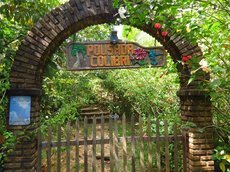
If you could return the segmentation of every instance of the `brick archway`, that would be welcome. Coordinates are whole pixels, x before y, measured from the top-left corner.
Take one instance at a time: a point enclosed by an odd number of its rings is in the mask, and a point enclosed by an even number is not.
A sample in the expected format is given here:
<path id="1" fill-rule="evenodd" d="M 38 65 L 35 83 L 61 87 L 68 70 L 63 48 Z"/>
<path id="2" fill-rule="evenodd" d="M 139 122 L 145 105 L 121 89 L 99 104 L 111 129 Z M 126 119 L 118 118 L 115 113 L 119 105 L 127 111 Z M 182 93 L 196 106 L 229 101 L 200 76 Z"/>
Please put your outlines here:
<path id="1" fill-rule="evenodd" d="M 87 0 L 83 1 L 75 0 L 70 1 L 56 8 L 42 18 L 29 32 L 21 44 L 15 58 L 12 68 L 10 77 L 11 87 L 9 91 L 9 95 L 32 95 L 31 125 L 29 127 L 13 126 L 8 126 L 8 129 L 15 132 L 26 129 L 28 132 L 36 130 L 38 127 L 40 104 L 41 88 L 43 71 L 49 59 L 56 49 L 67 38 L 72 34 L 91 25 L 106 23 L 111 23 L 114 19 L 115 9 L 113 9 L 111 0 Z M 206 127 L 212 125 L 211 106 L 210 97 L 206 95 L 205 91 L 198 89 L 202 79 L 209 79 L 208 75 L 202 73 L 201 78 L 187 85 L 190 72 L 188 67 L 177 63 L 177 67 L 180 78 L 180 89 L 178 92 L 181 102 L 181 116 L 183 121 L 194 122 L 198 128 L 192 128 L 186 131 L 187 137 L 187 171 L 214 171 L 214 164 L 211 158 L 213 147 L 213 138 L 212 129 L 206 128 L 205 132 L 199 132 L 199 127 Z M 193 46 L 181 36 L 175 33 L 170 33 L 166 38 L 166 42 L 155 29 L 147 25 L 139 28 L 157 39 L 165 48 L 169 53 L 175 62 L 181 58 L 181 56 L 191 55 L 197 58 L 202 58 L 202 52 L 198 46 Z M 37 157 L 36 138 L 29 140 L 22 139 L 20 143 L 16 145 L 16 149 L 5 164 L 5 170 L 14 171 L 14 170 L 31 171 L 36 171 L 35 168 L 37 161 Z"/>

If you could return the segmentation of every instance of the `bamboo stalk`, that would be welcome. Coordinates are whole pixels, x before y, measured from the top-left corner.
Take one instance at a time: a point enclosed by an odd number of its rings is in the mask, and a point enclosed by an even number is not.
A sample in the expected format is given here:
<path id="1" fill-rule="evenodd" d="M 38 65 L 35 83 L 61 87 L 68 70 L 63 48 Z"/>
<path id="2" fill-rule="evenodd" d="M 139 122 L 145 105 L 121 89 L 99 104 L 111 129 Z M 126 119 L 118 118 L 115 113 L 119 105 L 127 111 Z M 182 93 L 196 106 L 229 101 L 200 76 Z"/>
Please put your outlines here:
<path id="1" fill-rule="evenodd" d="M 123 136 L 122 142 L 123 154 L 123 171 L 126 172 L 128 171 L 127 162 L 127 150 L 126 135 L 126 117 L 124 113 L 122 117 L 122 122 Z"/>
<path id="2" fill-rule="evenodd" d="M 88 119 L 85 115 L 84 122 L 84 172 L 88 172 L 88 145 L 87 141 L 88 137 Z"/>
<path id="3" fill-rule="evenodd" d="M 105 169 L 104 164 L 104 117 L 102 114 L 101 119 L 101 172 L 104 172 L 104 167 Z"/>
<path id="4" fill-rule="evenodd" d="M 75 137 L 75 143 L 76 141 L 75 150 L 75 160 L 76 172 L 79 172 L 79 128 L 80 130 L 79 123 L 79 119 L 76 119 L 75 128 L 76 126 Z"/>
<path id="5" fill-rule="evenodd" d="M 131 154 L 132 158 L 132 172 L 135 172 L 135 161 L 136 157 L 135 150 L 135 135 L 134 131 L 135 133 L 134 129 L 135 125 L 134 127 L 134 116 L 132 113 L 131 120 L 131 146 L 132 156 Z"/>
<path id="6" fill-rule="evenodd" d="M 157 116 L 156 123 L 156 146 L 157 160 L 157 172 L 161 172 L 161 164 L 160 149 L 160 141 L 159 136 L 160 138 L 159 125 L 159 120 Z"/>
<path id="7" fill-rule="evenodd" d="M 41 171 L 42 161 L 42 154 L 41 141 L 42 143 L 41 135 L 41 131 L 42 130 L 38 129 L 38 134 L 37 138 L 38 138 L 37 144 L 38 154 L 38 162 L 37 171 Z"/>
<path id="8" fill-rule="evenodd" d="M 113 154 L 114 150 L 113 137 L 113 130 L 112 123 L 112 119 L 110 116 L 109 121 L 109 134 L 110 140 L 109 138 L 110 150 L 110 172 L 113 172 L 114 170 L 114 152 Z"/>
<path id="9" fill-rule="evenodd" d="M 57 148 L 57 172 L 60 172 L 61 170 L 61 126 L 62 125 L 58 124 L 58 130 L 57 143 L 58 141 Z"/>
<path id="10" fill-rule="evenodd" d="M 140 126 L 139 130 L 140 144 L 140 170 L 141 172 L 145 171 L 144 156 L 144 150 L 143 135 L 144 135 L 143 130 L 143 123 L 142 118 L 143 117 L 139 116 L 139 128 Z"/>
<path id="11" fill-rule="evenodd" d="M 66 133 L 67 139 L 66 154 L 66 172 L 70 172 L 70 123 L 68 120 L 66 127 Z"/>
<path id="12" fill-rule="evenodd" d="M 169 162 L 170 164 L 169 159 L 169 148 L 168 133 L 168 124 L 167 120 L 164 120 L 164 130 L 165 144 L 165 164 L 166 172 L 170 172 L 170 171 Z"/>
<path id="13" fill-rule="evenodd" d="M 115 172 L 119 172 L 119 167 L 118 164 L 119 166 L 118 162 L 119 164 L 118 159 L 118 130 L 117 119 L 115 116 L 114 123 L 114 142 L 115 150 L 114 154 L 115 160 Z"/>
<path id="14" fill-rule="evenodd" d="M 94 115 L 93 120 L 93 138 L 92 153 L 92 172 L 96 172 L 96 119 Z"/>
<path id="15" fill-rule="evenodd" d="M 51 151 L 52 137 L 52 129 L 50 125 L 48 127 L 48 141 L 47 156 L 47 170 L 50 171 L 51 171 Z"/>
<path id="16" fill-rule="evenodd" d="M 175 122 L 173 129 L 174 127 L 174 168 L 175 166 L 174 171 L 174 172 L 178 172 L 178 146 L 177 131 L 177 125 Z"/>
<path id="17" fill-rule="evenodd" d="M 183 147 L 182 150 L 183 148 L 182 152 L 183 150 L 183 156 L 182 154 L 183 158 L 183 172 L 187 172 L 187 151 L 186 144 L 187 146 L 186 136 L 186 132 L 184 132 L 182 133 L 183 137 L 182 143 Z"/>
<path id="18" fill-rule="evenodd" d="M 149 114 L 148 116 L 147 127 L 148 141 L 148 171 L 153 171 L 153 164 L 152 166 L 153 162 L 153 157 L 152 159 L 153 155 L 152 152 L 153 152 L 152 148 L 151 135 L 152 131 L 151 130 L 151 119 Z"/>

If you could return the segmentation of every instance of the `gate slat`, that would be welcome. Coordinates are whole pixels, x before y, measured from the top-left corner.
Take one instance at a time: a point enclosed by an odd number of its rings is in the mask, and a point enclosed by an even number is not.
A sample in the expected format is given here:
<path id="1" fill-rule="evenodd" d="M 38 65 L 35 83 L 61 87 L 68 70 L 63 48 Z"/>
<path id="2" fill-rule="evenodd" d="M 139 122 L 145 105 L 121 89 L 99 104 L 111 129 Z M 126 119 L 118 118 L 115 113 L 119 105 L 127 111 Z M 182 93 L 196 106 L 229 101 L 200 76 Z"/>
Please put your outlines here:
<path id="1" fill-rule="evenodd" d="M 85 115 L 84 122 L 84 172 L 88 172 L 88 146 L 87 142 L 88 136 L 88 119 Z"/>
<path id="2" fill-rule="evenodd" d="M 174 172 L 178 172 L 178 146 L 177 131 L 177 124 L 174 124 L 173 129 L 174 127 L 174 163 L 175 169 L 174 167 Z"/>
<path id="3" fill-rule="evenodd" d="M 135 163 L 136 159 L 136 141 L 139 141 L 140 145 L 140 152 L 138 152 L 140 156 L 140 168 L 138 171 L 154 171 L 153 166 L 153 150 L 152 143 L 155 142 L 156 144 L 156 158 L 157 172 L 161 172 L 163 170 L 167 172 L 171 171 L 178 172 L 178 161 L 179 149 L 183 148 L 183 171 L 186 171 L 185 167 L 186 161 L 185 157 L 186 151 L 184 136 L 178 136 L 178 129 L 176 123 L 173 127 L 173 135 L 169 135 L 168 130 L 168 124 L 167 120 L 164 120 L 164 136 L 160 136 L 160 123 L 158 117 L 156 120 L 156 136 L 152 136 L 150 115 L 148 116 L 147 123 L 147 138 L 144 133 L 143 126 L 143 120 L 141 116 L 139 116 L 139 136 L 135 136 L 134 114 L 131 117 L 131 136 L 127 136 L 126 130 L 127 128 L 126 121 L 127 123 L 125 114 L 123 114 L 122 119 L 122 137 L 118 137 L 118 120 L 116 119 L 109 118 L 109 135 L 110 139 L 105 138 L 104 127 L 104 116 L 101 116 L 101 138 L 97 139 L 96 134 L 96 125 L 97 121 L 95 115 L 93 118 L 92 131 L 93 135 L 93 139 L 88 139 L 88 119 L 86 116 L 84 119 L 84 139 L 80 139 L 79 132 L 80 127 L 79 126 L 80 124 L 78 118 L 76 121 L 76 126 L 75 139 L 71 140 L 71 129 L 70 122 L 67 123 L 66 128 L 66 141 L 61 141 L 61 127 L 59 124 L 57 127 L 57 142 L 56 140 L 52 142 L 52 130 L 51 126 L 48 126 L 48 138 L 47 142 L 41 142 L 41 136 L 38 131 L 38 155 L 42 153 L 42 149 L 46 148 L 47 162 L 47 171 L 53 171 L 52 163 L 51 159 L 52 147 L 57 147 L 57 165 L 56 170 L 57 172 L 61 171 L 61 146 L 66 147 L 66 171 L 69 172 L 71 171 L 70 167 L 70 146 L 75 147 L 75 159 L 76 171 L 79 172 L 80 168 L 79 163 L 79 145 L 84 145 L 84 171 L 86 172 L 89 170 L 88 163 L 88 146 L 92 144 L 92 172 L 96 172 L 96 144 L 101 144 L 101 172 L 105 172 L 104 155 L 104 148 L 105 144 L 110 144 L 110 171 L 113 172 L 122 171 L 126 172 L 129 170 L 133 172 L 137 171 Z M 169 164 L 170 157 L 169 152 L 169 142 L 174 140 L 174 163 L 175 167 L 171 170 Z M 161 148 L 165 150 L 165 163 L 164 170 L 161 166 L 161 157 L 160 153 L 161 145 L 164 141 L 164 147 Z M 131 169 L 129 169 L 128 162 L 127 144 L 131 143 L 131 156 L 132 160 L 131 165 Z M 118 155 L 118 147 L 121 143 L 120 151 L 121 149 L 122 151 L 123 162 L 120 161 Z M 38 157 L 38 165 L 37 169 L 41 171 L 41 163 Z M 178 143 L 182 141 L 183 143 L 183 147 L 180 147 Z M 149 148 L 145 149 L 145 141 Z M 148 157 L 145 157 L 145 153 L 143 153 L 147 151 Z M 148 159 L 145 163 L 145 158 Z M 119 125 L 120 128 L 120 122 Z"/>
<path id="4" fill-rule="evenodd" d="M 70 172 L 70 123 L 68 120 L 66 127 L 66 135 L 67 139 L 66 154 L 66 172 Z"/>
<path id="5" fill-rule="evenodd" d="M 118 130 L 117 119 L 115 116 L 114 123 L 114 138 L 115 152 L 114 153 L 115 157 L 114 155 L 115 159 L 115 172 L 119 172 L 118 168 L 119 170 L 118 161 Z"/>
<path id="6" fill-rule="evenodd" d="M 135 133 L 134 129 L 135 125 L 134 124 L 134 116 L 132 113 L 131 120 L 131 146 L 132 156 L 131 154 L 132 158 L 132 172 L 135 172 L 135 158 L 136 160 L 135 156 L 136 158 L 135 153 L 135 136 L 133 135 L 135 135 L 134 131 Z"/>
<path id="7" fill-rule="evenodd" d="M 164 120 L 164 133 L 165 137 L 164 135 L 165 139 L 165 162 L 166 172 L 170 172 L 169 161 L 169 148 L 168 133 L 168 124 L 167 120 Z"/>
<path id="8" fill-rule="evenodd" d="M 143 117 L 139 116 L 139 128 L 140 126 L 139 130 L 140 144 L 140 171 L 143 172 L 145 171 L 144 156 L 144 149 L 143 136 L 144 132 L 143 134 L 143 123 L 142 118 Z"/>
<path id="9" fill-rule="evenodd" d="M 187 155 L 187 151 L 186 147 L 187 143 L 186 138 L 186 133 L 184 132 L 182 132 L 182 137 L 183 135 L 182 139 L 183 139 L 182 143 L 183 147 L 182 150 L 183 148 L 182 152 L 183 150 L 183 156 L 182 154 L 183 158 L 183 172 L 187 172 L 187 157 L 186 159 Z"/>
<path id="10" fill-rule="evenodd" d="M 38 162 L 37 171 L 41 171 L 42 161 L 42 154 L 41 141 L 42 143 L 41 135 L 41 131 L 39 128 L 38 133 L 38 144 L 37 142 L 38 148 L 37 146 L 38 150 Z"/>
<path id="11" fill-rule="evenodd" d="M 58 131 L 57 135 L 58 133 L 57 138 L 57 172 L 60 172 L 61 170 L 61 126 L 62 125 L 58 124 Z"/>
<path id="12" fill-rule="evenodd" d="M 48 140 L 47 155 L 47 170 L 50 172 L 51 170 L 51 151 L 52 137 L 52 129 L 50 125 L 48 127 Z"/>
<path id="13" fill-rule="evenodd" d="M 153 153 L 152 147 L 151 134 L 152 136 L 151 132 L 152 134 L 151 129 L 151 120 L 150 115 L 148 115 L 147 128 L 148 142 L 148 171 L 153 171 L 153 165 L 152 167 L 153 162 L 153 158 L 152 154 L 153 156 L 152 151 Z"/>
<path id="14" fill-rule="evenodd" d="M 126 172 L 128 171 L 127 162 L 127 150 L 126 135 L 126 117 L 124 113 L 122 117 L 122 122 L 123 136 L 122 141 L 123 155 L 123 171 Z"/>
<path id="15" fill-rule="evenodd" d="M 76 119 L 75 128 L 76 126 L 75 137 L 76 144 L 75 149 L 75 161 L 76 169 L 75 167 L 76 171 L 77 172 L 79 172 L 79 128 L 80 130 L 79 123 L 79 119 Z"/>
<path id="16" fill-rule="evenodd" d="M 157 172 L 161 172 L 161 164 L 160 149 L 160 137 L 159 124 L 159 120 L 157 116 L 156 123 L 156 146 L 157 160 Z"/>
<path id="17" fill-rule="evenodd" d="M 101 172 L 104 172 L 104 117 L 102 114 L 101 119 Z"/>
<path id="18" fill-rule="evenodd" d="M 96 119 L 94 114 L 93 121 L 93 138 L 92 153 L 92 172 L 96 172 Z"/>
<path id="19" fill-rule="evenodd" d="M 110 149 L 110 171 L 113 172 L 114 170 L 114 156 L 113 151 L 114 153 L 113 137 L 113 130 L 112 123 L 112 119 L 113 118 L 109 117 L 109 135 L 110 141 L 109 139 Z"/>

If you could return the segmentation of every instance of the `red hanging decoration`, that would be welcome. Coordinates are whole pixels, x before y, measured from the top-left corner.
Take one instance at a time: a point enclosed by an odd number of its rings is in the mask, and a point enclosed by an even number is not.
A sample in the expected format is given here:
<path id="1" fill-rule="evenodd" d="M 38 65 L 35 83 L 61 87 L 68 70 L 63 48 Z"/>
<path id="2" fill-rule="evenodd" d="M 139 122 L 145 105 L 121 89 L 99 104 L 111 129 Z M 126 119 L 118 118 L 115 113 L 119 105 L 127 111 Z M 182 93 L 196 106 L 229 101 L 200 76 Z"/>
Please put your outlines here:
<path id="1" fill-rule="evenodd" d="M 157 34 L 159 34 L 159 29 L 161 28 L 161 24 L 160 23 L 156 23 L 155 22 L 154 27 L 157 31 Z"/>
<path id="2" fill-rule="evenodd" d="M 188 60 L 188 57 L 184 56 L 183 58 L 182 56 L 182 61 L 185 62 L 189 61 Z"/>
<path id="3" fill-rule="evenodd" d="M 190 59 L 193 57 L 190 55 L 188 55 L 187 58 Z"/>
<path id="4" fill-rule="evenodd" d="M 164 42 L 165 42 L 165 38 L 168 34 L 168 32 L 166 31 L 164 31 L 161 33 L 164 38 Z"/>
<path id="5" fill-rule="evenodd" d="M 183 56 L 182 59 L 183 62 L 186 62 L 192 58 L 192 56 L 190 55 L 186 56 Z"/>
<path id="6" fill-rule="evenodd" d="M 159 23 L 155 23 L 154 26 L 155 29 L 160 29 L 161 28 L 161 24 Z"/>

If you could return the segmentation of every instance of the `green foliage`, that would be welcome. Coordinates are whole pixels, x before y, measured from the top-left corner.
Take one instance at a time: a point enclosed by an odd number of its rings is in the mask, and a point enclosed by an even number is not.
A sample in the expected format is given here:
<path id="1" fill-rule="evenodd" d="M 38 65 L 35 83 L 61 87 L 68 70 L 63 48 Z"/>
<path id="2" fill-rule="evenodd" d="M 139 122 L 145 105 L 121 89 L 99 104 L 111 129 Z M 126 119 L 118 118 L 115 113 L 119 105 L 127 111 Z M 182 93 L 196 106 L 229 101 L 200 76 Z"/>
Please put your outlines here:
<path id="1" fill-rule="evenodd" d="M 145 24 L 149 24 L 153 26 L 156 23 L 161 23 L 163 31 L 169 29 L 173 32 L 179 33 L 185 37 L 189 41 L 195 44 L 199 44 L 203 51 L 205 57 L 209 64 L 208 67 L 211 72 L 211 81 L 205 81 L 206 85 L 205 86 L 210 92 L 210 93 L 214 108 L 213 110 L 216 133 L 216 145 L 225 145 L 229 147 L 230 143 L 230 117 L 229 119 L 230 106 L 229 102 L 230 98 L 230 75 L 229 71 L 230 67 L 230 51 L 229 47 L 230 41 L 229 33 L 230 29 L 229 27 L 230 15 L 230 2 L 226 0 L 200 1 L 190 0 L 180 0 L 174 1 L 170 0 L 142 1 L 139 3 L 131 1 L 125 1 L 121 4 L 119 0 L 114 0 L 115 7 L 125 7 L 127 11 L 126 15 L 127 19 L 121 19 L 117 22 L 123 21 L 123 22 L 131 25 L 138 26 Z M 192 62 L 193 75 L 189 81 L 190 82 L 197 78 L 202 69 L 199 65 L 196 57 L 193 57 Z M 197 64 L 194 67 L 194 62 Z"/>
<path id="2" fill-rule="evenodd" d="M 9 154 L 12 152 L 13 152 L 14 147 L 16 140 L 15 134 L 14 136 L 13 133 L 9 132 L 5 131 L 7 132 L 4 132 L 3 136 L 4 138 L 4 142 L 0 148 L 0 166 L 3 162 L 3 161 L 7 156 Z M 1 166 L 0 168 L 1 170 Z"/>
<path id="3" fill-rule="evenodd" d="M 126 39 L 130 41 L 136 42 L 141 45 L 145 47 L 152 47 L 156 45 L 156 46 L 160 46 L 160 45 L 154 38 L 150 36 L 146 33 L 136 28 L 126 25 L 123 26 L 122 39 Z"/>
<path id="4" fill-rule="evenodd" d="M 222 171 L 223 172 L 229 172 L 230 170 L 230 148 L 227 146 L 217 146 L 214 151 L 215 151 L 215 154 L 213 155 L 213 159 L 217 161 L 219 163 L 219 167 Z"/>
<path id="5" fill-rule="evenodd" d="M 87 41 L 104 40 L 108 40 L 111 32 L 112 27 L 106 24 L 104 25 L 96 25 L 85 29 L 69 37 L 60 47 L 49 62 L 46 69 L 44 78 L 43 83 L 43 87 L 45 94 L 42 99 L 42 105 L 43 127 L 47 126 L 48 122 L 50 124 L 63 123 L 68 120 L 75 119 L 78 115 L 78 111 L 80 107 L 92 104 L 97 103 L 99 98 L 98 93 L 96 86 L 98 86 L 97 79 L 97 72 L 80 72 L 76 73 L 70 72 L 65 70 L 66 62 L 66 58 L 63 51 L 68 42 L 72 41 L 79 42 Z M 96 29 L 99 32 L 95 32 Z"/>
<path id="6" fill-rule="evenodd" d="M 138 113 L 142 115 L 146 115 L 150 114 L 157 115 L 162 118 L 166 118 L 170 117 L 171 120 L 174 120 L 178 118 L 178 110 L 179 108 L 178 99 L 175 94 L 179 87 L 177 75 L 172 73 L 169 73 L 167 68 L 162 69 L 156 68 L 146 68 L 148 69 L 127 70 L 107 72 L 107 77 L 103 81 L 103 86 L 115 98 L 110 101 L 115 102 L 112 106 L 118 106 L 121 108 L 114 109 L 117 113 L 122 114 L 126 108 L 126 114 L 134 113 Z M 171 66 L 171 61 L 168 62 L 167 67 Z M 174 83 L 173 85 L 170 83 Z M 129 108 L 126 107 L 129 106 Z"/>
<path id="7" fill-rule="evenodd" d="M 8 102 L 6 98 L 6 90 L 9 89 L 10 86 L 9 81 L 9 70 L 11 66 L 11 60 L 5 61 L 7 60 L 3 59 L 3 63 L 0 63 L 0 96 L 1 94 L 0 101 L 0 134 L 3 134 L 3 132 L 5 129 L 5 107 L 6 107 Z"/>
<path id="8" fill-rule="evenodd" d="M 38 21 L 38 19 L 42 16 L 48 11 L 60 4 L 59 0 L 51 0 L 47 1 L 43 0 L 35 0 L 37 1 L 29 0 L 16 0 L 18 1 L 12 0 L 2 0 L 2 2 L 0 2 L 0 10 L 3 17 L 4 19 L 5 17 L 8 21 L 12 21 L 21 25 L 26 26 L 24 25 L 31 26 L 32 26 L 34 22 L 34 21 Z"/>
<path id="9" fill-rule="evenodd" d="M 42 112 L 44 119 L 55 118 L 52 119 L 54 123 L 59 122 L 64 122 L 68 119 L 71 119 L 78 116 L 78 108 L 85 105 L 94 103 L 97 99 L 95 94 L 94 94 L 92 89 L 93 87 L 93 75 L 87 72 L 77 73 L 79 74 L 74 74 L 70 72 L 64 71 L 59 71 L 51 78 L 46 77 L 44 80 L 43 87 L 45 94 L 42 100 Z"/>

